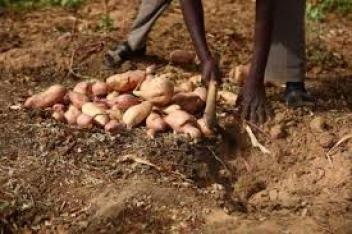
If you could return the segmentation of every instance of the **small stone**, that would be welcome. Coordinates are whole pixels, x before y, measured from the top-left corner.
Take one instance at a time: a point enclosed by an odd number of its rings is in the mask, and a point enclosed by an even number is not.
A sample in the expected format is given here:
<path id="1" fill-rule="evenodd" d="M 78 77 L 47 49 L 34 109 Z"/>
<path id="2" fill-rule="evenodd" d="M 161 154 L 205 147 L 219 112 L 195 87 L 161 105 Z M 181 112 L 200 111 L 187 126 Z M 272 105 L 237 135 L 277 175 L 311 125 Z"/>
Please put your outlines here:
<path id="1" fill-rule="evenodd" d="M 271 128 L 270 133 L 271 137 L 274 139 L 280 139 L 285 137 L 286 135 L 286 131 L 285 133 L 284 126 L 280 124 L 279 125 L 275 125 L 275 126 Z"/>
<path id="2" fill-rule="evenodd" d="M 335 138 L 332 134 L 328 133 L 326 133 L 322 135 L 319 140 L 320 145 L 324 148 L 331 148 L 334 144 Z"/>
<path id="3" fill-rule="evenodd" d="M 327 125 L 326 120 L 322 117 L 317 117 L 313 119 L 310 123 L 310 127 L 312 131 L 316 133 L 320 133 L 325 132 L 323 131 L 327 129 Z"/>

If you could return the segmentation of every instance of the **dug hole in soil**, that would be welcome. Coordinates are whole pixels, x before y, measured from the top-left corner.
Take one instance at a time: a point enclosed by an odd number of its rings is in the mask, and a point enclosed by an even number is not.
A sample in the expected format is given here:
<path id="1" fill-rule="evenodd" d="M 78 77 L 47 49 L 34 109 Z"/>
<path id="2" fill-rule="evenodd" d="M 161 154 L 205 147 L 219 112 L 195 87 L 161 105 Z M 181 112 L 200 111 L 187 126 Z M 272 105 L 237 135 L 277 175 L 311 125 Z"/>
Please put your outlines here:
<path id="1" fill-rule="evenodd" d="M 121 131 L 117 134 L 110 134 L 97 127 L 87 130 L 52 120 L 50 110 L 24 110 L 22 106 L 27 97 L 58 83 L 70 88 L 80 81 L 92 78 L 103 80 L 112 75 L 130 70 L 144 69 L 153 64 L 157 65 L 157 74 L 169 74 L 176 84 L 200 73 L 196 65 L 179 66 L 168 63 L 168 54 L 175 49 L 194 50 L 183 23 L 180 9 L 176 1 L 155 26 L 148 45 L 148 56 L 127 63 L 115 70 L 107 69 L 103 64 L 104 53 L 123 39 L 136 12 L 138 1 L 117 0 L 108 2 L 106 7 L 113 20 L 112 31 L 100 31 L 99 20 L 105 13 L 102 1 L 90 1 L 75 12 L 58 8 L 16 12 L 5 12 L 0 19 L 0 232 L 7 233 L 230 233 L 352 233 L 352 197 L 351 176 L 352 140 L 348 137 L 352 132 L 351 110 L 352 70 L 351 18 L 340 18 L 333 15 L 318 25 L 310 22 L 307 28 L 308 88 L 317 99 L 317 106 L 289 110 L 281 100 L 283 90 L 278 87 L 267 87 L 267 95 L 274 111 L 273 118 L 258 130 L 254 125 L 250 127 L 260 143 L 271 152 L 266 155 L 252 144 L 248 134 L 234 112 L 234 106 L 219 103 L 218 115 L 226 133 L 218 137 L 195 142 L 171 132 L 159 135 L 154 139 L 148 138 L 143 127 Z M 209 44 L 221 54 L 221 67 L 226 78 L 234 66 L 248 62 L 252 46 L 253 1 L 204 1 Z M 239 89 L 235 84 L 225 81 L 220 89 L 237 93 Z"/>

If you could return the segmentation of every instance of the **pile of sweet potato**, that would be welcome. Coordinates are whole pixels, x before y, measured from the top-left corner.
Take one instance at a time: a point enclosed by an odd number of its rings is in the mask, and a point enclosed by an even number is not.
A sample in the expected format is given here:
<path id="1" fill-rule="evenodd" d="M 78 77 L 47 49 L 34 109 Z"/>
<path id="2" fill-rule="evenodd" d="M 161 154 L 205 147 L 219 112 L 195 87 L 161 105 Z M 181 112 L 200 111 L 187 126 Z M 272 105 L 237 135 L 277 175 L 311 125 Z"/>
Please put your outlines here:
<path id="1" fill-rule="evenodd" d="M 58 121 L 65 122 L 69 124 L 88 129 L 97 126 L 103 128 L 108 132 L 117 132 L 122 128 L 133 128 L 139 126 L 145 125 L 149 136 L 154 138 L 157 133 L 173 130 L 176 133 L 185 134 L 195 139 L 210 135 L 211 131 L 207 129 L 202 114 L 205 106 L 206 96 L 206 89 L 202 87 L 195 88 L 193 83 L 189 81 L 182 83 L 177 86 L 166 77 L 162 75 L 155 75 L 153 67 L 148 67 L 145 72 L 141 70 L 129 71 L 121 74 L 117 74 L 107 78 L 105 82 L 101 81 L 87 82 L 85 81 L 77 83 L 73 89 L 68 89 L 61 85 L 54 85 L 50 87 L 45 91 L 37 94 L 27 99 L 24 105 L 27 108 L 50 108 L 52 111 L 52 117 Z"/>

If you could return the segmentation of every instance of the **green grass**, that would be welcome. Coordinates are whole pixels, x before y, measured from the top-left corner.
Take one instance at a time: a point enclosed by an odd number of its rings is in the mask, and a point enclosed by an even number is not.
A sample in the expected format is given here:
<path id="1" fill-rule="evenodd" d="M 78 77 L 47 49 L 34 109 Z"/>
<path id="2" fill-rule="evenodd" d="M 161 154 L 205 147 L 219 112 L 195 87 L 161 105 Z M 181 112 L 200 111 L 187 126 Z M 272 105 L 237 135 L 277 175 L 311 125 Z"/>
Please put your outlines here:
<path id="1" fill-rule="evenodd" d="M 345 16 L 351 13 L 352 13 L 352 0 L 311 0 L 307 2 L 307 18 L 313 21 L 320 21 L 324 20 L 327 14 L 332 13 L 337 13 L 343 16 Z"/>

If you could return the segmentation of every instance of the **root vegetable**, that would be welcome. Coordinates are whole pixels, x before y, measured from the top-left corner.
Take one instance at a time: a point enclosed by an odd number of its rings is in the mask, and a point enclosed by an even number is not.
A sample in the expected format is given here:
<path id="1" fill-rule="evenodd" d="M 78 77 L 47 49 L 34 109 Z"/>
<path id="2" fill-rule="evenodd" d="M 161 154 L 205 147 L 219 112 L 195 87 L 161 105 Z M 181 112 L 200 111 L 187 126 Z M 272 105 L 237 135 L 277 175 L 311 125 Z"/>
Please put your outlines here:
<path id="1" fill-rule="evenodd" d="M 122 116 L 123 116 L 122 112 L 117 106 L 113 106 L 110 110 L 107 111 L 109 114 L 110 119 L 119 121 L 122 120 Z"/>
<path id="2" fill-rule="evenodd" d="M 119 93 L 115 91 L 114 91 L 110 93 L 106 96 L 106 100 L 108 101 L 113 100 L 119 96 Z"/>
<path id="3" fill-rule="evenodd" d="M 157 77 L 150 80 L 145 81 L 141 86 L 139 91 L 134 91 L 133 94 L 146 100 L 151 102 L 156 105 L 160 106 L 164 106 L 170 103 L 171 100 L 174 92 L 174 86 L 171 81 L 165 78 L 161 77 Z"/>
<path id="4" fill-rule="evenodd" d="M 172 105 L 171 105 L 163 109 L 163 111 L 165 114 L 169 114 L 175 111 L 180 110 L 181 110 L 181 107 L 178 105 L 174 104 Z"/>
<path id="5" fill-rule="evenodd" d="M 140 99 L 137 97 L 133 95 L 129 94 L 124 94 L 120 95 L 118 97 L 112 98 L 109 100 L 107 100 L 109 106 L 117 106 L 119 109 L 124 110 L 125 110 L 140 103 Z"/>
<path id="6" fill-rule="evenodd" d="M 84 94 L 72 91 L 69 91 L 68 96 L 70 101 L 73 105 L 79 109 L 81 109 L 83 104 L 87 102 L 89 102 L 89 98 Z"/>
<path id="7" fill-rule="evenodd" d="M 95 83 L 92 86 L 92 92 L 93 96 L 103 96 L 107 95 L 108 91 L 108 89 L 106 83 L 101 81 L 99 81 Z"/>
<path id="8" fill-rule="evenodd" d="M 58 121 L 63 122 L 64 122 L 65 119 L 64 112 L 58 111 L 54 111 L 52 114 L 52 118 Z"/>
<path id="9" fill-rule="evenodd" d="M 68 124 L 69 124 L 73 125 L 77 123 L 77 119 L 81 113 L 81 111 L 79 109 L 72 105 L 71 104 L 66 112 L 65 112 L 64 116 Z"/>
<path id="10" fill-rule="evenodd" d="M 148 135 L 153 138 L 154 138 L 155 134 L 159 132 L 164 132 L 168 127 L 168 126 L 164 119 L 158 114 L 154 112 L 153 112 L 147 117 L 146 122 L 146 126 L 149 131 L 148 130 Z"/>
<path id="11" fill-rule="evenodd" d="M 66 88 L 61 85 L 54 85 L 50 87 L 45 91 L 35 95 L 27 99 L 24 105 L 27 108 L 44 108 L 52 106 L 57 103 L 63 103 L 66 92 Z"/>
<path id="12" fill-rule="evenodd" d="M 105 126 L 104 128 L 106 132 L 113 133 L 117 132 L 123 128 L 122 124 L 120 123 L 116 120 L 110 120 Z"/>
<path id="13" fill-rule="evenodd" d="M 77 83 L 73 89 L 74 92 L 86 95 L 86 96 L 90 96 L 92 89 L 92 87 L 90 83 L 85 81 L 83 81 L 78 83 Z"/>
<path id="14" fill-rule="evenodd" d="M 200 87 L 196 88 L 193 92 L 195 94 L 200 97 L 202 101 L 206 102 L 207 92 L 206 88 L 202 87 Z"/>
<path id="15" fill-rule="evenodd" d="M 87 115 L 83 113 L 82 113 L 78 116 L 77 120 L 77 124 L 79 127 L 89 129 L 93 127 L 93 119 L 92 117 Z"/>
<path id="16" fill-rule="evenodd" d="M 177 110 L 172 112 L 165 117 L 164 118 L 165 122 L 174 130 L 177 132 L 179 132 L 182 126 L 188 123 L 189 123 L 192 125 L 196 125 L 197 119 L 193 116 L 186 112 L 182 110 Z"/>
<path id="17" fill-rule="evenodd" d="M 138 70 L 134 71 L 129 71 L 121 74 L 117 74 L 107 78 L 106 83 L 108 87 L 108 89 L 112 91 L 123 92 L 128 92 L 134 90 L 140 82 L 141 82 L 145 79 L 146 75 L 147 74 L 143 71 Z"/>
<path id="18" fill-rule="evenodd" d="M 89 103 L 85 103 L 82 107 L 82 112 L 87 115 L 93 118 L 95 122 L 102 126 L 105 126 L 109 121 L 108 113 L 102 108 L 91 102 L 87 102 Z"/>
<path id="19" fill-rule="evenodd" d="M 138 125 L 139 124 L 146 119 L 151 112 L 152 110 L 152 106 L 151 102 L 145 101 L 135 106 L 131 107 L 124 113 L 123 118 L 123 122 L 126 124 L 127 128 L 131 128 Z"/>
<path id="20" fill-rule="evenodd" d="M 204 136 L 209 137 L 213 135 L 214 133 L 207 125 L 205 119 L 203 118 L 199 119 L 198 118 L 197 123 L 199 128 Z"/>
<path id="21" fill-rule="evenodd" d="M 237 95 L 234 93 L 227 91 L 220 91 L 219 90 L 218 95 L 222 100 L 224 100 L 225 103 L 229 105 L 235 105 L 236 101 L 237 101 L 238 95 Z"/>
<path id="22" fill-rule="evenodd" d="M 146 70 L 146 75 L 151 75 L 155 74 L 156 68 L 156 66 L 155 65 L 151 65 L 147 67 Z"/>
<path id="23" fill-rule="evenodd" d="M 200 130 L 192 125 L 191 124 L 187 124 L 183 126 L 182 126 L 180 130 L 180 132 L 188 135 L 193 139 L 197 139 L 201 138 L 202 134 Z"/>
<path id="24" fill-rule="evenodd" d="M 204 108 L 205 104 L 205 102 L 203 102 L 199 96 L 193 93 L 187 93 L 183 92 L 175 95 L 172 99 L 172 103 L 180 106 L 182 110 L 192 114 L 195 114 L 199 112 Z"/>
<path id="25" fill-rule="evenodd" d="M 176 64 L 193 64 L 195 63 L 196 55 L 195 53 L 183 50 L 175 50 L 170 53 L 170 62 Z"/>
<path id="26" fill-rule="evenodd" d="M 188 81 L 181 83 L 179 86 L 175 87 L 175 93 L 180 92 L 192 92 L 194 88 L 194 86 L 192 82 Z"/>
<path id="27" fill-rule="evenodd" d="M 52 117 L 56 120 L 62 122 L 65 120 L 65 115 L 64 117 L 65 111 L 65 106 L 62 104 L 56 104 L 51 108 L 55 111 L 52 113 Z"/>

